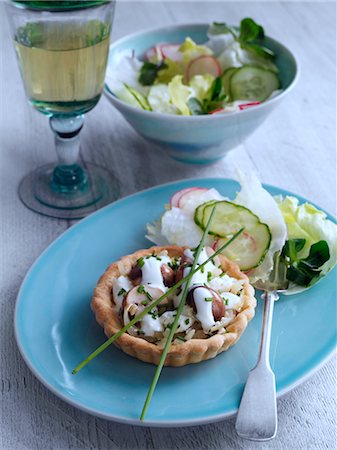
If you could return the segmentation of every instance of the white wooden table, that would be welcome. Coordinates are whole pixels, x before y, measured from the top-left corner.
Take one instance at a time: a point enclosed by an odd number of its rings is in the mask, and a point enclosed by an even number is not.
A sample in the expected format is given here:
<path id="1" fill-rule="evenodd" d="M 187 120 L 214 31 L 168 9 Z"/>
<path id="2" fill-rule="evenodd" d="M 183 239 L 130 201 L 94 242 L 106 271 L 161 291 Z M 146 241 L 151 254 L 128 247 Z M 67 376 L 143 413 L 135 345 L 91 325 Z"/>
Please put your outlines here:
<path id="1" fill-rule="evenodd" d="M 176 429 L 153 429 L 122 425 L 95 418 L 66 404 L 41 385 L 29 371 L 18 352 L 13 335 L 13 310 L 18 289 L 30 265 L 55 238 L 73 224 L 63 220 L 54 220 L 34 214 L 21 204 L 15 191 L 22 176 L 39 165 L 54 160 L 53 139 L 47 119 L 35 111 L 27 104 L 10 39 L 4 9 L 0 3 L 0 171 L 1 220 L 0 371 L 0 449 L 226 449 L 253 449 L 257 448 L 280 449 L 336 449 L 336 363 L 332 359 L 308 381 L 278 401 L 279 431 L 275 440 L 264 444 L 247 442 L 237 437 L 234 431 L 234 419 L 206 426 Z M 280 40 L 297 54 L 302 68 L 302 75 L 297 88 L 281 106 L 247 142 L 230 153 L 223 161 L 211 166 L 188 166 L 170 160 L 159 150 L 139 137 L 104 98 L 87 117 L 82 136 L 82 154 L 89 160 L 110 167 L 121 182 L 123 196 L 153 185 L 182 178 L 216 176 L 232 177 L 236 163 L 246 170 L 256 170 L 262 181 L 291 190 L 310 199 L 335 215 L 336 162 L 335 157 L 336 128 L 336 9 L 333 1 L 312 3 L 303 2 L 223 3 L 191 2 L 122 3 L 117 6 L 113 35 L 114 39 L 141 28 L 182 22 L 225 21 L 235 24 L 244 16 L 250 16 L 263 24 L 268 34 Z"/>

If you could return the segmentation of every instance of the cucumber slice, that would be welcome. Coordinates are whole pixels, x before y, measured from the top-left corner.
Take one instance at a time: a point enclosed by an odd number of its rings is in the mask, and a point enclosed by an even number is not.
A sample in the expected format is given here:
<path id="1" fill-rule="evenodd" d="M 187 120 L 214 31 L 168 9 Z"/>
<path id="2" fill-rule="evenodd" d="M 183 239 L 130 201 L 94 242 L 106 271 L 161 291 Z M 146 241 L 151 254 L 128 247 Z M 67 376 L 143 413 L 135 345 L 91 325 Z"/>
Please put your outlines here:
<path id="1" fill-rule="evenodd" d="M 241 270 L 246 271 L 250 270 L 258 266 L 263 260 L 270 245 L 271 236 L 268 225 L 261 223 L 257 223 L 253 230 L 247 231 L 246 230 L 233 241 L 233 243 L 223 250 L 222 254 L 238 264 Z M 222 247 L 229 239 L 222 238 L 215 242 L 214 251 Z"/>
<path id="2" fill-rule="evenodd" d="M 232 100 L 253 100 L 263 102 L 276 90 L 280 87 L 280 82 L 277 76 L 273 71 L 253 66 L 244 66 L 236 71 L 230 78 L 230 93 Z"/>
<path id="3" fill-rule="evenodd" d="M 239 229 L 243 227 L 248 230 L 252 229 L 256 224 L 260 222 L 259 218 L 248 209 L 240 205 L 225 200 L 223 201 L 217 201 L 210 205 L 205 205 L 203 212 L 203 217 L 201 223 L 201 227 L 205 229 L 214 205 L 216 209 L 211 224 L 209 233 L 218 237 L 227 237 L 236 233 Z"/>
<path id="4" fill-rule="evenodd" d="M 224 88 L 225 94 L 230 95 L 230 82 L 232 75 L 240 69 L 232 67 L 225 70 L 222 76 L 222 83 Z"/>
<path id="5" fill-rule="evenodd" d="M 146 97 L 140 93 L 136 90 L 125 83 L 124 84 L 125 88 L 127 89 L 129 93 L 133 96 L 136 101 L 141 107 L 142 109 L 146 110 L 151 111 L 151 107 Z"/>
<path id="6" fill-rule="evenodd" d="M 211 213 L 214 207 L 216 208 L 210 228 L 209 234 L 211 234 L 226 239 L 217 241 L 216 247 L 219 248 L 232 236 L 242 228 L 246 230 L 227 248 L 223 252 L 224 255 L 238 263 L 241 270 L 249 270 L 257 266 L 263 261 L 264 257 L 270 246 L 271 240 L 271 234 L 268 226 L 260 221 L 258 217 L 246 208 L 228 201 L 217 201 L 199 206 L 200 210 L 195 213 L 202 229 L 205 229 Z"/>
<path id="7" fill-rule="evenodd" d="M 216 200 L 212 200 L 202 204 L 196 208 L 194 216 L 194 220 L 197 225 L 202 228 L 203 228 L 203 216 L 205 207 L 206 207 L 213 204 L 217 202 Z"/>

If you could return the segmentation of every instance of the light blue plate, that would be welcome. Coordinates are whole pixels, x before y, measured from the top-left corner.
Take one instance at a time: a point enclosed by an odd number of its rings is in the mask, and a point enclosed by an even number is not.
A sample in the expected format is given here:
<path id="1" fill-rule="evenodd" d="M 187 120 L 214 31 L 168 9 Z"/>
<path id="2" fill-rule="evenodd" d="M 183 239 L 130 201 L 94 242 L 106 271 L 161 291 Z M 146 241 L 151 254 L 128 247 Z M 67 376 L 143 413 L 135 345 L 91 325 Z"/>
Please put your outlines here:
<path id="1" fill-rule="evenodd" d="M 97 416 L 121 422 L 140 425 L 138 418 L 156 367 L 131 358 L 112 346 L 75 376 L 70 373 L 76 365 L 105 340 L 101 327 L 96 323 L 89 306 L 93 289 L 99 277 L 110 263 L 123 255 L 150 245 L 144 238 L 145 224 L 158 218 L 172 193 L 187 186 L 215 187 L 224 195 L 233 198 L 239 186 L 231 179 L 199 179 L 178 182 L 149 189 L 114 203 L 83 220 L 59 237 L 39 258 L 26 276 L 18 296 L 15 317 L 16 339 L 21 352 L 30 369 L 47 388 L 72 405 Z M 180 368 L 165 368 L 147 414 L 145 425 L 160 426 L 194 425 L 223 419 L 236 412 L 248 372 L 256 360 L 259 344 L 262 310 L 260 301 L 256 314 L 239 342 L 228 351 L 209 361 Z M 285 393 L 305 380 L 327 360 L 334 349 L 336 340 L 336 270 L 332 270 L 319 284 L 303 294 L 283 298 L 276 304 L 271 345 L 271 363 L 276 375 L 278 396 Z M 266 187 L 273 195 L 290 193 L 273 187 Z"/>

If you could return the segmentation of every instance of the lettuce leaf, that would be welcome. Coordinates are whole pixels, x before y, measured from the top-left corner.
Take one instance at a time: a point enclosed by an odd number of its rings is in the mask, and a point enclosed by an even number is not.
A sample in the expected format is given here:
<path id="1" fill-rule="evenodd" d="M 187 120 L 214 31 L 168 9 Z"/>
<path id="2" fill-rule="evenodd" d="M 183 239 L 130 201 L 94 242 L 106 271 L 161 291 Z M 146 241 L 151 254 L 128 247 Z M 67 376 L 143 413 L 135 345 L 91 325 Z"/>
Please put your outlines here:
<path id="1" fill-rule="evenodd" d="M 316 243 L 322 240 L 326 241 L 328 245 L 330 254 L 330 258 L 321 268 L 321 275 L 325 275 L 333 268 L 337 261 L 337 226 L 327 218 L 325 213 L 319 210 L 309 203 L 304 203 L 300 205 L 297 198 L 290 196 L 283 197 L 279 195 L 275 198 L 282 213 L 288 229 L 288 239 L 305 239 L 305 243 L 298 255 L 301 259 L 306 258 L 309 254 L 311 246 Z"/>
<path id="2" fill-rule="evenodd" d="M 108 65 L 107 71 L 106 82 L 109 89 L 116 97 L 135 107 L 142 108 L 137 101 L 127 88 L 126 86 L 129 86 L 145 97 L 148 95 L 149 88 L 140 84 L 138 80 L 140 70 L 143 64 L 141 61 L 134 57 L 130 57 L 126 55 L 122 55 L 122 56 L 116 65 Z"/>
<path id="3" fill-rule="evenodd" d="M 168 84 L 176 75 L 182 75 L 184 72 L 182 65 L 177 62 L 172 60 L 166 57 L 165 62 L 166 67 L 159 71 L 157 77 L 157 82 L 160 83 Z"/>
<path id="4" fill-rule="evenodd" d="M 234 29 L 222 23 L 218 23 L 214 22 L 216 23 L 211 24 L 208 30 L 207 35 L 209 40 L 204 44 L 211 49 L 216 56 L 217 56 L 224 52 L 229 46 L 233 44 L 236 38 Z"/>
<path id="5" fill-rule="evenodd" d="M 203 55 L 212 55 L 213 53 L 211 49 L 204 45 L 197 45 L 191 38 L 187 37 L 184 42 L 179 48 L 179 51 L 182 53 L 183 57 L 183 62 L 186 64 L 191 61 L 191 60 Z"/>
<path id="6" fill-rule="evenodd" d="M 178 113 L 177 109 L 171 102 L 169 90 L 168 86 L 164 84 L 158 84 L 151 87 L 148 95 L 147 99 L 153 111 L 170 114 L 176 114 Z"/>
<path id="7" fill-rule="evenodd" d="M 180 114 L 185 115 L 190 115 L 190 110 L 187 104 L 188 100 L 193 93 L 190 87 L 183 84 L 182 79 L 183 79 L 182 75 L 176 75 L 168 85 L 169 94 L 172 104 L 179 110 Z"/>
<path id="8" fill-rule="evenodd" d="M 193 97 L 197 98 L 200 102 L 207 98 L 211 87 L 215 77 L 210 74 L 206 74 L 204 75 L 196 75 L 190 80 L 189 84 L 193 91 Z"/>

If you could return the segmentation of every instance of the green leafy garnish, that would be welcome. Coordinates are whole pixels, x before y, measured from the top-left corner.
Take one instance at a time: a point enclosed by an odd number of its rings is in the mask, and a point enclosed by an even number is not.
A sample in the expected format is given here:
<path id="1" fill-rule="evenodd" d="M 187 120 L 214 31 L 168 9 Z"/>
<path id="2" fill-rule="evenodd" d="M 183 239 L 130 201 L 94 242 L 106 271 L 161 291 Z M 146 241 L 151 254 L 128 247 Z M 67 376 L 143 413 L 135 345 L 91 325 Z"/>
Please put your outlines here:
<path id="1" fill-rule="evenodd" d="M 222 107 L 224 102 L 228 100 L 228 96 L 226 95 L 221 77 L 216 77 L 213 82 L 210 89 L 208 96 L 203 103 L 203 108 L 205 113 L 209 113 L 217 109 Z"/>
<path id="2" fill-rule="evenodd" d="M 262 26 L 257 24 L 253 19 L 249 18 L 244 18 L 240 23 L 240 31 L 237 40 L 240 44 L 241 48 L 254 52 L 260 56 L 270 59 L 274 57 L 274 52 L 267 48 L 263 45 L 263 41 L 265 36 L 264 30 Z"/>
<path id="3" fill-rule="evenodd" d="M 159 71 L 163 69 L 167 68 L 167 65 L 163 62 L 156 64 L 147 61 L 145 62 L 144 62 L 140 70 L 139 81 L 142 85 L 147 86 L 153 85 L 157 77 Z"/>
<path id="4" fill-rule="evenodd" d="M 206 297 L 204 300 L 207 302 L 212 302 L 213 301 L 213 297 Z"/>
<path id="5" fill-rule="evenodd" d="M 298 285 L 307 287 L 315 282 L 319 277 L 321 272 L 320 268 L 330 259 L 330 254 L 329 247 L 326 241 L 322 240 L 315 243 L 310 247 L 309 255 L 304 258 L 300 258 L 298 255 L 305 245 L 306 241 L 305 239 L 292 239 L 287 241 L 283 248 L 281 256 L 285 262 L 287 267 L 286 278 L 290 281 Z"/>

